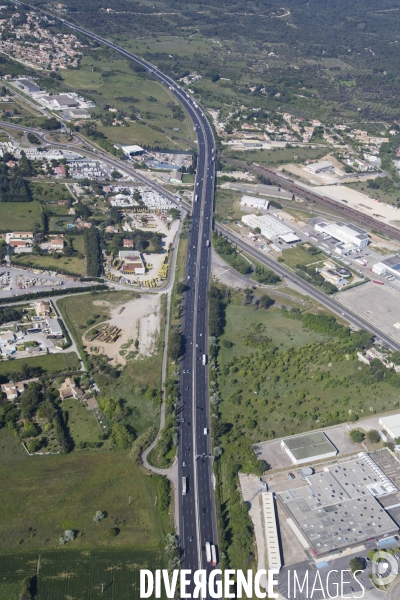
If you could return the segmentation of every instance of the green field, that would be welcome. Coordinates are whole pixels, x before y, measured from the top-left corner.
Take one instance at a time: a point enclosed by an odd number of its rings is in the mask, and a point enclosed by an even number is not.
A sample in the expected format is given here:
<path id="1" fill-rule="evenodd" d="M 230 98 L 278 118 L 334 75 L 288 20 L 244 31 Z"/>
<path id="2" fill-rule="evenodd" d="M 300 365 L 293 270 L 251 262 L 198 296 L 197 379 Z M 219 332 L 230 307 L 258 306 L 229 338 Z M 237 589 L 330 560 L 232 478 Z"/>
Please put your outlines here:
<path id="1" fill-rule="evenodd" d="M 306 266 L 320 261 L 324 258 L 326 258 L 324 254 L 319 251 L 315 254 L 310 253 L 300 245 L 296 246 L 297 247 L 287 249 L 282 252 L 282 256 L 286 265 L 294 269 L 298 265 Z"/>
<path id="2" fill-rule="evenodd" d="M 86 442 L 91 443 L 100 441 L 100 437 L 101 431 L 96 419 L 91 411 L 86 408 L 79 400 L 71 399 L 67 399 L 62 402 L 62 410 L 64 414 L 64 419 L 67 423 L 70 435 L 74 443 L 74 449 L 79 449 L 79 444 L 82 442 Z M 110 444 L 107 440 L 105 443 L 108 449 Z"/>
<path id="3" fill-rule="evenodd" d="M 242 215 L 244 214 L 240 206 L 240 199 L 242 194 L 233 191 L 218 187 L 216 192 L 215 203 L 215 214 L 219 221 L 227 219 L 236 220 L 240 220 Z"/>
<path id="4" fill-rule="evenodd" d="M 303 162 L 307 159 L 318 160 L 324 157 L 328 153 L 328 148 L 317 148 L 317 149 L 297 147 L 293 147 L 291 148 L 278 148 L 269 150 L 263 149 L 244 152 L 236 151 L 232 151 L 224 153 L 227 157 L 231 157 L 243 161 L 248 161 L 271 165 L 279 165 L 294 162 L 294 156 L 298 156 L 298 161 Z"/>
<path id="5" fill-rule="evenodd" d="M 70 370 L 72 371 L 77 370 L 81 367 L 75 352 L 67 352 L 69 353 L 45 354 L 25 359 L 16 359 L 0 361 L 0 376 L 8 375 L 10 380 L 14 378 L 13 374 L 19 372 L 23 364 L 33 367 L 41 367 L 44 373 L 52 374 L 62 371 Z"/>
<path id="6" fill-rule="evenodd" d="M 173 140 L 168 134 L 152 129 L 152 126 L 162 128 L 172 133 L 175 128 L 179 129 L 178 135 L 190 140 L 194 139 L 193 127 L 187 113 L 183 121 L 173 118 L 168 103 L 176 102 L 172 94 L 152 79 L 139 76 L 131 70 L 127 61 L 111 54 L 106 59 L 99 53 L 84 57 L 79 70 L 70 70 L 64 74 L 65 86 L 71 87 L 74 91 L 78 90 L 91 96 L 99 109 L 106 103 L 112 107 L 118 108 L 125 116 L 140 113 L 142 121 L 129 122 L 127 126 L 105 126 L 99 125 L 98 129 L 104 133 L 111 141 L 126 144 L 134 143 L 148 145 L 156 144 L 171 148 L 185 149 L 187 144 L 179 140 Z M 148 99 L 156 98 L 156 103 Z"/>
<path id="7" fill-rule="evenodd" d="M 58 272 L 62 271 L 68 274 L 81 276 L 86 274 L 86 260 L 82 259 L 77 256 L 67 257 L 60 255 L 60 258 L 56 259 L 52 255 L 39 256 L 29 253 L 25 254 L 20 254 L 12 256 L 12 264 L 17 265 L 26 266 L 38 269 L 48 270 Z"/>
<path id="8" fill-rule="evenodd" d="M 70 192 L 65 184 L 55 181 L 51 181 L 42 180 L 44 181 L 30 182 L 30 187 L 34 199 L 42 203 L 47 203 L 51 201 L 68 200 L 71 196 Z M 67 207 L 62 207 L 66 213 L 68 211 Z M 55 203 L 54 208 L 58 207 Z"/>
<path id="9" fill-rule="evenodd" d="M 26 203 L 20 202 L 0 202 L 0 229 L 4 231 L 32 231 L 34 224 L 38 224 L 41 228 L 41 208 L 39 202 L 35 201 Z"/>
<path id="10" fill-rule="evenodd" d="M 146 547 L 156 546 L 160 542 L 159 533 L 160 524 L 157 510 L 154 505 L 157 492 L 150 476 L 144 475 L 126 453 L 101 450 L 82 452 L 73 452 L 67 455 L 34 456 L 30 458 L 20 445 L 15 451 L 15 455 L 6 462 L 0 462 L 1 479 L 7 482 L 7 488 L 2 490 L 2 513 L 0 517 L 0 550 L 13 552 L 60 549 L 59 538 L 66 528 L 80 532 L 70 546 L 79 551 L 96 548 L 112 548 L 136 545 Z M 14 444 L 14 439 L 8 431 L 1 430 L 1 445 Z M 107 511 L 109 517 L 99 524 L 94 523 L 93 518 L 97 510 Z M 110 538 L 107 534 L 115 521 L 114 516 L 119 522 L 120 532 L 118 536 Z M 28 531 L 30 527 L 34 530 L 35 536 Z M 22 491 L 29 489 L 29 494 Z"/>

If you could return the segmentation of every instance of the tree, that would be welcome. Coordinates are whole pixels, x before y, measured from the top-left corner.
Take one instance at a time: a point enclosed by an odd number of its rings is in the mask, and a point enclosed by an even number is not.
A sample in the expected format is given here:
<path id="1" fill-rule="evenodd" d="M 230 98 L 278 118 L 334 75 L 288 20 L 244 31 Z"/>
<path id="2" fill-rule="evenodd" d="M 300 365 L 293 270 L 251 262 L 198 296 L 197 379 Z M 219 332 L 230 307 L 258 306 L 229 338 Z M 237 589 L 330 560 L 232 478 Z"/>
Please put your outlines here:
<path id="1" fill-rule="evenodd" d="M 42 129 L 43 129 L 51 131 L 52 130 L 56 130 L 61 128 L 61 123 L 54 117 L 52 117 L 48 119 L 41 125 Z"/>
<path id="2" fill-rule="evenodd" d="M 373 430 L 368 431 L 366 435 L 368 442 L 373 443 L 379 443 L 381 440 L 379 433 L 377 430 L 371 429 Z"/>
<path id="3" fill-rule="evenodd" d="M 254 230 L 255 233 L 261 234 L 261 231 L 260 227 L 255 227 Z"/>
<path id="4" fill-rule="evenodd" d="M 133 433 L 129 430 L 127 426 L 121 423 L 114 423 L 112 427 L 111 433 L 111 437 L 113 441 L 117 446 L 120 450 L 125 450 L 131 447 L 134 441 L 135 437 Z"/>
<path id="5" fill-rule="evenodd" d="M 41 448 L 41 444 L 40 440 L 36 439 L 34 439 L 30 441 L 28 445 L 28 451 L 32 454 L 36 452 Z"/>
<path id="6" fill-rule="evenodd" d="M 168 344 L 168 353 L 171 360 L 175 362 L 179 360 L 182 352 L 182 338 L 181 333 L 175 329 L 170 332 Z"/>
<path id="7" fill-rule="evenodd" d="M 362 443 L 365 437 L 365 434 L 361 431 L 357 429 L 352 429 L 349 435 L 352 440 L 353 441 L 357 443 Z"/>
<path id="8" fill-rule="evenodd" d="M 185 283 L 181 281 L 178 281 L 175 287 L 177 294 L 183 294 L 184 290 L 185 292 L 186 287 Z"/>
<path id="9" fill-rule="evenodd" d="M 269 296 L 265 294 L 261 296 L 259 305 L 260 305 L 261 308 L 267 309 L 275 303 L 275 301 Z"/>
<path id="10" fill-rule="evenodd" d="M 359 557 L 354 557 L 356 558 L 351 559 L 349 563 L 350 568 L 353 574 L 357 571 L 363 571 L 365 567 L 365 561 L 364 559 Z"/>

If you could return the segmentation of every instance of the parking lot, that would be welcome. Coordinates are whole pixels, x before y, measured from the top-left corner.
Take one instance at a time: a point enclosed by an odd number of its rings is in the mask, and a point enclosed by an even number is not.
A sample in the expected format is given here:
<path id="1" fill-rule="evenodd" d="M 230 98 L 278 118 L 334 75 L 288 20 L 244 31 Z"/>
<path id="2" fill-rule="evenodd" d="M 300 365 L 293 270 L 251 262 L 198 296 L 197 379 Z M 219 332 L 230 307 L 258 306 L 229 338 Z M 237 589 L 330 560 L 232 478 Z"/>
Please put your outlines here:
<path id="1" fill-rule="evenodd" d="M 42 272 L 12 267 L 0 267 L 0 298 L 12 297 L 28 293 L 32 293 L 44 291 L 51 291 L 57 289 L 90 286 L 92 283 L 83 283 L 77 280 L 45 271 Z"/>
<path id="2" fill-rule="evenodd" d="M 267 462 L 271 470 L 281 469 L 296 468 L 293 464 L 288 455 L 281 444 L 281 439 L 278 439 L 259 443 L 254 445 L 253 449 L 259 459 Z M 349 436 L 350 430 L 348 424 L 340 424 L 323 430 L 326 435 L 338 451 L 338 457 L 355 453 L 360 452 L 360 446 L 351 440 Z"/>
<path id="3" fill-rule="evenodd" d="M 396 341 L 400 343 L 400 330 L 393 326 L 400 321 L 400 288 L 393 285 L 377 285 L 369 281 L 363 285 L 350 289 L 335 296 L 335 299 L 343 305 L 351 310 L 367 321 L 372 323 L 382 331 Z"/>

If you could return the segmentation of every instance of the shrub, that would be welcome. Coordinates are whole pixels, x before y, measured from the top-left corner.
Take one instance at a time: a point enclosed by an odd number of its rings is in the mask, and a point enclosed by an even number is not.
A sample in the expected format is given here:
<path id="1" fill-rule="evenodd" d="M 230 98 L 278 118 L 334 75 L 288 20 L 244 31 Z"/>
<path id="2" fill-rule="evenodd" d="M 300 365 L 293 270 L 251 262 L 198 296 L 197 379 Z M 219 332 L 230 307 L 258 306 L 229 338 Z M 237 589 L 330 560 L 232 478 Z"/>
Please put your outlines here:
<path id="1" fill-rule="evenodd" d="M 365 437 L 365 434 L 359 430 L 358 429 L 354 429 L 349 433 L 351 440 L 357 443 L 362 443 Z"/>
<path id="2" fill-rule="evenodd" d="M 379 443 L 381 439 L 378 431 L 373 429 L 369 431 L 368 430 L 367 436 L 366 434 L 367 440 L 371 443 Z"/>

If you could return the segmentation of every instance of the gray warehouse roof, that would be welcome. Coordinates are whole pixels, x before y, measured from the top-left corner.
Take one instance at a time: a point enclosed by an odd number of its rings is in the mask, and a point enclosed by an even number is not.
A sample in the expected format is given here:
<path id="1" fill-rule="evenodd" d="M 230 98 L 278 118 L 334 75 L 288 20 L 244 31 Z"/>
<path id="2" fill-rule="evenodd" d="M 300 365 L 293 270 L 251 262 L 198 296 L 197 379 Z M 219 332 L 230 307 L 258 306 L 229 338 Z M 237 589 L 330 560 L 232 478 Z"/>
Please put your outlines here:
<path id="1" fill-rule="evenodd" d="M 282 440 L 286 446 L 297 460 L 316 457 L 332 452 L 336 452 L 336 449 L 323 432 L 317 432 L 286 438 Z"/>
<path id="2" fill-rule="evenodd" d="M 352 546 L 371 538 L 381 538 L 398 531 L 396 524 L 371 494 L 381 490 L 382 479 L 364 459 L 360 458 L 340 465 L 334 465 L 306 478 L 310 485 L 280 493 L 279 498 L 302 532 L 307 538 L 317 554 L 324 554 L 340 548 Z"/>

